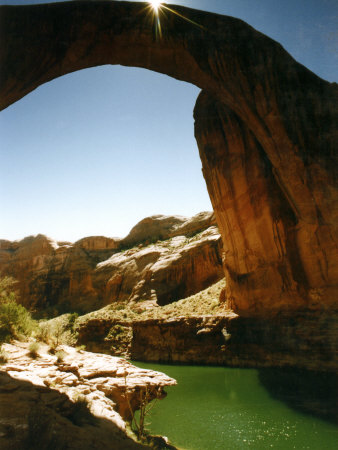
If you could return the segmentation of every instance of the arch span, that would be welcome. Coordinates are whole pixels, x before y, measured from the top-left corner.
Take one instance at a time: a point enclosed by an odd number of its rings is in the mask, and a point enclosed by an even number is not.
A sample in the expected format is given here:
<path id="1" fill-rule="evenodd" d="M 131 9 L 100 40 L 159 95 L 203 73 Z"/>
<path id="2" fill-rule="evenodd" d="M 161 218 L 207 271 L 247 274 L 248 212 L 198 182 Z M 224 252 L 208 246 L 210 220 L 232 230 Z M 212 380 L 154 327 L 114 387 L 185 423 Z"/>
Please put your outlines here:
<path id="1" fill-rule="evenodd" d="M 162 34 L 160 39 L 144 3 L 104 1 L 77 1 L 46 5 L 1 7 L 0 64 L 1 68 L 0 93 L 2 110 L 43 83 L 61 75 L 89 67 L 107 64 L 117 64 L 147 68 L 194 84 L 202 89 L 195 108 L 195 134 L 200 151 L 205 179 L 224 242 L 225 254 L 224 265 L 228 283 L 227 296 L 230 305 L 244 316 L 266 316 L 281 310 L 306 309 L 320 309 L 325 305 L 333 306 L 337 297 L 338 262 L 337 257 L 337 185 L 335 152 L 338 93 L 337 84 L 325 82 L 299 64 L 276 42 L 258 32 L 241 20 L 172 5 L 177 15 L 168 10 L 162 19 Z"/>

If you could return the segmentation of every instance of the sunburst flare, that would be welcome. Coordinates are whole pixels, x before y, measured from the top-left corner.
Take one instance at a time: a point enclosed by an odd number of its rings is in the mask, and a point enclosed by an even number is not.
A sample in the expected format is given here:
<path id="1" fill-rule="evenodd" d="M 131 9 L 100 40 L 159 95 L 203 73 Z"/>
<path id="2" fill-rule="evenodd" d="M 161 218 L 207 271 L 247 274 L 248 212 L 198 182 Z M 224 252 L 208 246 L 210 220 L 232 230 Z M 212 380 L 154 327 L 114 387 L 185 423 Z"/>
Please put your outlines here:
<path id="1" fill-rule="evenodd" d="M 153 0 L 149 2 L 152 8 L 155 12 L 157 15 L 158 13 L 162 2 L 158 0 Z"/>

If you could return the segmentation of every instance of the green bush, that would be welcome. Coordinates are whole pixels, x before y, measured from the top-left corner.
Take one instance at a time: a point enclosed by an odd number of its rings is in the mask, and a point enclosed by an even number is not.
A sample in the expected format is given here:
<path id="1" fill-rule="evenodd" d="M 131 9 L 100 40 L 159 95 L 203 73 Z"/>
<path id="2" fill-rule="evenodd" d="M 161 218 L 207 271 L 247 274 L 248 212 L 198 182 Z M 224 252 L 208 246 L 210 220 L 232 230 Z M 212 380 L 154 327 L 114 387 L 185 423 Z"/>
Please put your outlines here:
<path id="1" fill-rule="evenodd" d="M 77 342 L 77 333 L 75 327 L 75 322 L 78 316 L 76 312 L 71 314 L 65 314 L 56 318 L 52 319 L 48 321 L 43 321 L 39 323 L 37 334 L 37 338 L 41 341 L 47 343 L 50 347 L 50 353 L 54 354 L 59 346 L 60 345 L 66 345 L 75 346 Z"/>
<path id="2" fill-rule="evenodd" d="M 12 278 L 6 277 L 1 279 L 0 280 L 0 342 L 8 342 L 12 339 L 18 339 L 30 336 L 36 327 L 36 323 L 32 318 L 30 312 L 23 306 L 17 303 L 17 295 L 14 289 L 15 282 Z"/>
<path id="3" fill-rule="evenodd" d="M 36 358 L 38 357 L 38 353 L 40 345 L 36 342 L 31 342 L 28 348 L 29 352 L 29 356 L 30 356 L 35 359 Z"/>
<path id="4" fill-rule="evenodd" d="M 0 365 L 5 364 L 8 362 L 8 355 L 2 347 L 0 347 Z"/>
<path id="5" fill-rule="evenodd" d="M 57 358 L 57 362 L 58 364 L 63 362 L 66 355 L 66 353 L 62 350 L 60 350 L 56 352 L 55 355 Z"/>

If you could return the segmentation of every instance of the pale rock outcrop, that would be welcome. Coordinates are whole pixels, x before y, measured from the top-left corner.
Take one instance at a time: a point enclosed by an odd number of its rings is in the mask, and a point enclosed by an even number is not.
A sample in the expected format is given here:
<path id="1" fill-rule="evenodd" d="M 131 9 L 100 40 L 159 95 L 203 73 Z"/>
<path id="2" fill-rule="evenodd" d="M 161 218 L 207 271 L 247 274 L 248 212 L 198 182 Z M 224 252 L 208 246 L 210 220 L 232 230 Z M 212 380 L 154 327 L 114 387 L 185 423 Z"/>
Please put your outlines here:
<path id="1" fill-rule="evenodd" d="M 171 216 L 157 215 L 148 217 L 142 220 L 132 228 L 130 232 L 121 242 L 121 248 L 125 247 L 128 248 L 140 243 L 145 243 L 149 244 L 158 240 L 166 240 L 178 236 L 184 236 L 189 237 L 211 226 L 216 225 L 216 220 L 213 212 L 202 212 L 190 218 L 179 216 Z"/>
<path id="2" fill-rule="evenodd" d="M 139 407 L 139 392 L 147 388 L 151 398 L 161 398 L 165 396 L 164 387 L 175 385 L 176 381 L 161 373 L 137 368 L 125 360 L 107 355 L 93 354 L 62 345 L 64 356 L 63 362 L 57 362 L 57 356 L 49 354 L 46 346 L 40 346 L 36 360 L 29 356 L 28 343 L 3 344 L 3 348 L 8 356 L 8 362 L 0 367 L 0 449 L 49 448 L 48 445 L 58 445 L 52 448 L 87 449 L 111 448 L 122 449 L 145 448 L 126 436 L 126 422 L 131 416 L 130 405 L 133 411 Z M 80 397 L 85 398 L 90 412 L 85 409 L 80 412 L 76 401 Z"/>
<path id="3" fill-rule="evenodd" d="M 133 302 L 146 301 L 158 305 L 164 305 L 196 293 L 217 281 L 223 277 L 221 254 L 221 239 L 216 227 L 211 227 L 191 239 L 181 236 L 177 236 L 166 241 L 160 241 L 145 248 L 135 248 L 122 253 L 115 254 L 109 259 L 97 265 L 94 276 L 94 285 L 98 284 L 106 289 L 101 295 L 105 300 L 105 304 L 114 301 L 124 301 Z"/>

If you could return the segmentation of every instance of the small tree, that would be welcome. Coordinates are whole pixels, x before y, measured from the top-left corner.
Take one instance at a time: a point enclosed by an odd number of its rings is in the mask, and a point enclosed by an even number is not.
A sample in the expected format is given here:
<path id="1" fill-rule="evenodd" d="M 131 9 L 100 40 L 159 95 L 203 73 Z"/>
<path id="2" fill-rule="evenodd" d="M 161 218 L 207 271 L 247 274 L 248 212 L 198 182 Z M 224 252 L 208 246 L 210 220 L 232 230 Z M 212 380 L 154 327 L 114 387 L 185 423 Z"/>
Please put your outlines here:
<path id="1" fill-rule="evenodd" d="M 125 373 L 125 396 L 130 411 L 131 417 L 131 426 L 136 432 L 138 439 L 142 441 L 146 438 L 147 432 L 146 427 L 150 423 L 146 422 L 146 418 L 159 399 L 161 398 L 161 387 L 154 387 L 155 391 L 155 399 L 148 384 L 140 389 L 139 394 L 139 417 L 137 418 L 133 409 L 131 405 L 127 385 L 127 373 Z"/>
<path id="2" fill-rule="evenodd" d="M 75 313 L 71 314 L 66 314 L 62 316 L 52 319 L 48 321 L 39 322 L 38 339 L 50 345 L 51 349 L 50 352 L 55 352 L 56 350 L 61 344 L 74 346 L 77 341 L 77 333 L 75 329 L 75 322 L 78 315 Z"/>

